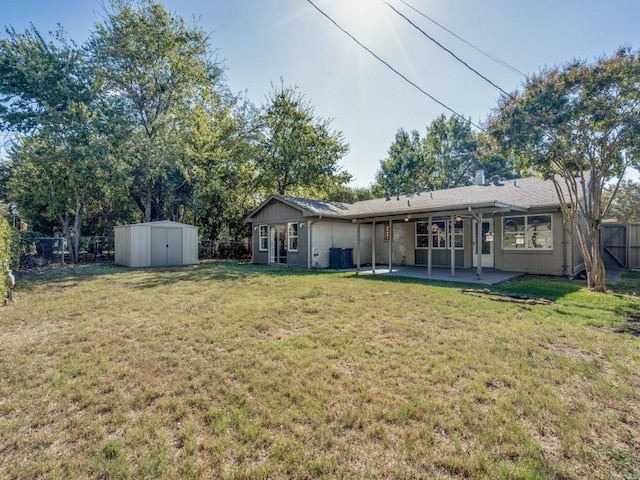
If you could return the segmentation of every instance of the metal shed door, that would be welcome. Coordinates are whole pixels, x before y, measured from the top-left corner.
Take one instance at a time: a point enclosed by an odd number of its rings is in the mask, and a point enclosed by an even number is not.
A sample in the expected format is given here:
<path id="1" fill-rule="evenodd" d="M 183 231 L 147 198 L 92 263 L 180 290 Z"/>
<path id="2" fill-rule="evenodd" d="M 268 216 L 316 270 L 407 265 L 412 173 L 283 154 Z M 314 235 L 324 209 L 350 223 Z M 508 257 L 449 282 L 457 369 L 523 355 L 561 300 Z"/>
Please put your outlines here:
<path id="1" fill-rule="evenodd" d="M 151 266 L 181 265 L 183 262 L 183 252 L 182 229 L 178 228 L 162 228 L 157 227 L 151 228 L 150 237 L 150 262 Z"/>

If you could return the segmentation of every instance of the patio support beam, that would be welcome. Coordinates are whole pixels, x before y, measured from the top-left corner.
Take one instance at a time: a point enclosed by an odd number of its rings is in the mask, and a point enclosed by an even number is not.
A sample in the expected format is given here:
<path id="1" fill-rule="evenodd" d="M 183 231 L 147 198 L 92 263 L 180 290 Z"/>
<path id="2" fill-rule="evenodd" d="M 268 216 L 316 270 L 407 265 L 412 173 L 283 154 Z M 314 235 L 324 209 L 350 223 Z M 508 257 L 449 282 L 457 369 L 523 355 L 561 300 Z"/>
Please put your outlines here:
<path id="1" fill-rule="evenodd" d="M 389 273 L 393 272 L 392 271 L 392 254 L 393 234 L 393 222 L 390 218 L 389 223 L 389 251 L 388 253 L 389 259 L 388 263 L 389 267 Z"/>
<path id="2" fill-rule="evenodd" d="M 360 271 L 361 255 L 360 251 L 361 233 L 361 224 L 359 220 L 358 219 L 357 226 L 357 235 L 356 256 L 356 261 L 357 275 Z"/>
<path id="3" fill-rule="evenodd" d="M 482 243 L 483 239 L 482 230 L 483 214 L 481 211 L 478 215 L 477 224 L 477 237 L 476 241 L 477 253 L 477 278 L 480 279 L 482 278 Z"/>
<path id="4" fill-rule="evenodd" d="M 432 273 L 432 244 L 433 240 L 432 229 L 432 216 L 428 216 L 428 251 L 427 255 L 428 255 L 427 261 L 428 267 L 428 275 L 430 276 Z"/>
<path id="5" fill-rule="evenodd" d="M 372 223 L 372 274 L 374 274 L 375 276 L 376 270 L 376 223 L 374 220 Z"/>
<path id="6" fill-rule="evenodd" d="M 455 216 L 452 214 L 450 218 L 449 232 L 448 239 L 450 251 L 451 275 L 453 278 L 455 275 L 455 255 L 454 234 L 453 234 L 455 226 Z"/>

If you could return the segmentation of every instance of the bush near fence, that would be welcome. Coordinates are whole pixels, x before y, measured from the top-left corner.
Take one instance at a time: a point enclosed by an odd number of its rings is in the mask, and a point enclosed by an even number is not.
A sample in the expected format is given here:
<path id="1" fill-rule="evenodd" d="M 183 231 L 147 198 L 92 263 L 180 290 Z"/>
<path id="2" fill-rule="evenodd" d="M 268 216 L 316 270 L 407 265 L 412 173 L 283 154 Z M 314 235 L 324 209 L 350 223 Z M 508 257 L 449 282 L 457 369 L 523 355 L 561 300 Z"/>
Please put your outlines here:
<path id="1" fill-rule="evenodd" d="M 242 242 L 238 241 L 214 240 L 205 239 L 200 241 L 199 258 L 202 259 L 224 259 L 245 260 L 251 258 L 251 252 L 249 248 L 249 242 L 247 241 Z"/>

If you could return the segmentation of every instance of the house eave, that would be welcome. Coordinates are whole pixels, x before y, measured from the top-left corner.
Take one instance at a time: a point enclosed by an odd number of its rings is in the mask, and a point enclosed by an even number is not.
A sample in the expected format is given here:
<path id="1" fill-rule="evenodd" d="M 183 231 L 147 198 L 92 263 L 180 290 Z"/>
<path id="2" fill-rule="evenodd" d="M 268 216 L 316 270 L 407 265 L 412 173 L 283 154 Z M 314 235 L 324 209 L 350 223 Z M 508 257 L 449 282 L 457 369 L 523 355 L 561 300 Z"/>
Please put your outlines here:
<path id="1" fill-rule="evenodd" d="M 527 207 L 512 205 L 497 201 L 492 202 L 472 203 L 468 203 L 435 207 L 406 207 L 401 210 L 393 210 L 381 212 L 377 214 L 361 215 L 349 215 L 348 218 L 355 222 L 366 222 L 411 219 L 421 218 L 427 216 L 441 216 L 462 215 L 467 213 L 471 210 L 475 211 L 484 210 L 488 212 L 510 212 L 514 211 L 521 212 L 529 211 Z"/>

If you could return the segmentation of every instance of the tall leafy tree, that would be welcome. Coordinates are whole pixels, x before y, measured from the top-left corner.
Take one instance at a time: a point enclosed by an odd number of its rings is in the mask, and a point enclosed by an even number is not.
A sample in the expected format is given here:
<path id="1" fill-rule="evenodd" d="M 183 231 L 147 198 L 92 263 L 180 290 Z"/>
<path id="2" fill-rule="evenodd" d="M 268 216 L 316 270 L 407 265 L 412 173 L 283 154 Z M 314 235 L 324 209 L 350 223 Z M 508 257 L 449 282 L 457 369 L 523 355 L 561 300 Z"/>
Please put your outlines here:
<path id="1" fill-rule="evenodd" d="M 193 220 L 201 227 L 202 234 L 208 238 L 240 239 L 247 236 L 249 227 L 243 220 L 256 203 L 255 186 L 256 177 L 254 159 L 256 155 L 256 144 L 259 127 L 258 115 L 254 106 L 244 98 L 228 94 L 220 98 L 220 104 L 213 108 L 207 109 L 202 106 L 190 117 L 189 134 L 186 144 L 188 156 L 192 159 L 194 182 L 194 190 L 191 197 L 191 209 L 194 216 Z"/>
<path id="2" fill-rule="evenodd" d="M 480 158 L 478 134 L 472 130 L 470 124 L 454 116 L 447 118 L 443 114 L 431 122 L 423 139 L 415 129 L 409 134 L 400 128 L 388 152 L 388 157 L 380 162 L 380 168 L 376 175 L 376 192 L 384 191 L 392 193 L 407 193 L 431 189 L 443 189 L 469 185 L 472 181 L 475 171 L 479 168 L 487 168 L 480 165 L 482 161 L 489 161 L 488 157 Z M 498 164 L 489 165 L 493 171 L 500 168 Z M 496 162 L 495 158 L 491 161 Z"/>
<path id="3" fill-rule="evenodd" d="M 394 141 L 388 151 L 388 157 L 380 162 L 380 167 L 376 174 L 376 191 L 379 195 L 387 192 L 396 194 L 414 192 L 432 188 L 434 181 L 435 165 L 432 158 L 427 155 L 418 131 L 414 130 L 409 134 L 401 128 L 396 134 Z"/>
<path id="4" fill-rule="evenodd" d="M 86 202 L 92 196 L 100 197 L 100 188 L 111 167 L 111 159 L 105 138 L 111 126 L 106 113 L 107 105 L 99 100 L 94 72 L 88 67 L 85 51 L 66 39 L 63 30 L 55 32 L 51 41 L 46 41 L 33 26 L 22 34 L 7 28 L 7 38 L 0 40 L 0 127 L 14 133 L 14 146 L 10 152 L 9 168 L 11 172 L 9 181 L 10 199 L 18 204 L 23 215 L 36 217 L 43 216 L 49 221 L 56 219 L 67 238 L 71 261 L 78 262 L 80 237 Z"/>
<path id="5" fill-rule="evenodd" d="M 351 175 L 341 169 L 338 162 L 349 150 L 341 132 L 330 130 L 330 121 L 316 116 L 313 108 L 296 87 L 285 87 L 282 83 L 280 87 L 274 87 L 262 109 L 261 117 L 263 125 L 262 138 L 259 145 L 257 168 L 260 186 L 267 192 L 277 192 L 283 194 L 306 194 L 311 188 L 321 192 L 339 185 L 343 185 L 351 181 Z"/>
<path id="6" fill-rule="evenodd" d="M 444 189 L 470 185 L 473 180 L 474 173 L 478 168 L 477 154 L 478 144 L 477 135 L 471 128 L 470 124 L 453 115 L 447 119 L 443 114 L 434 120 L 428 128 L 424 141 L 424 147 L 426 154 L 435 165 L 433 188 Z"/>
<path id="7" fill-rule="evenodd" d="M 640 54 L 622 48 L 615 55 L 592 62 L 574 61 L 562 67 L 557 67 L 530 78 L 522 90 L 509 97 L 503 97 L 489 120 L 489 126 L 496 139 L 503 144 L 508 152 L 517 155 L 525 168 L 533 169 L 553 181 L 562 204 L 565 217 L 574 225 L 587 274 L 588 288 L 597 291 L 605 291 L 605 270 L 600 251 L 599 228 L 615 197 L 627 167 L 639 164 L 640 115 Z M 603 195 L 608 182 L 615 178 L 611 197 L 605 202 Z"/>
<path id="8" fill-rule="evenodd" d="M 640 183 L 629 180 L 621 182 L 616 192 L 615 185 L 611 185 L 606 188 L 603 194 L 603 198 L 605 203 L 611 202 L 609 213 L 612 216 L 618 221 L 622 223 L 640 223 Z M 611 198 L 615 193 L 615 198 Z"/>
<path id="9" fill-rule="evenodd" d="M 195 26 L 188 26 L 183 19 L 168 12 L 162 5 L 151 0 L 112 0 L 105 19 L 96 26 L 90 41 L 96 65 L 105 84 L 105 94 L 122 108 L 122 120 L 130 128 L 130 135 L 122 146 L 122 153 L 126 158 L 130 181 L 129 188 L 130 195 L 142 213 L 144 221 L 162 219 L 167 216 L 175 216 L 189 194 L 192 170 L 184 155 L 185 125 L 195 106 L 216 94 L 215 87 L 221 76 L 221 67 L 214 61 L 206 33 Z"/>

